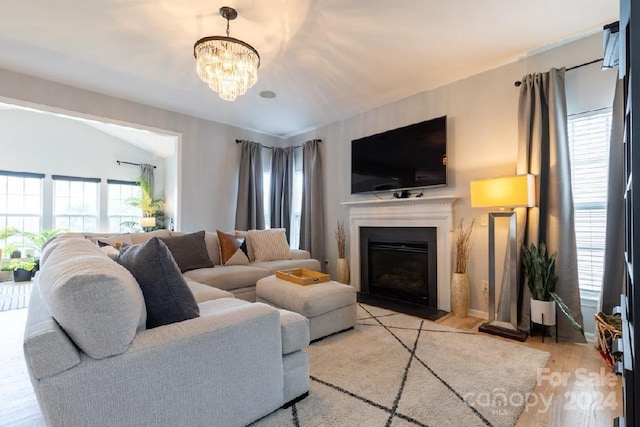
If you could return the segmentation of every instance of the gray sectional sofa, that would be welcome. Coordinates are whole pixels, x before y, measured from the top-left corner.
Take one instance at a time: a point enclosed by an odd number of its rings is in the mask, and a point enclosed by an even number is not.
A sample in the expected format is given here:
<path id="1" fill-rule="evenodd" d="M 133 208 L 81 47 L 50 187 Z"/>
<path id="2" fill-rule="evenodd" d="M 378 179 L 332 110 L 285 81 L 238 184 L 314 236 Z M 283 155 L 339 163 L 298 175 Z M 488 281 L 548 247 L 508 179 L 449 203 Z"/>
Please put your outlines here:
<path id="1" fill-rule="evenodd" d="M 220 266 L 216 233 L 206 233 L 207 251 L 215 267 L 187 271 L 184 275 L 199 307 L 200 317 L 147 329 L 145 301 L 138 283 L 129 271 L 108 257 L 96 244 L 85 237 L 68 233 L 47 244 L 42 254 L 39 273 L 35 276 L 24 340 L 24 352 L 29 374 L 46 423 L 52 426 L 88 425 L 97 426 L 161 425 L 168 426 L 239 426 L 246 425 L 290 402 L 305 396 L 309 385 L 308 355 L 303 349 L 309 342 L 308 320 L 301 315 L 260 303 L 250 303 L 233 295 L 248 299 L 255 298 L 255 282 L 281 268 L 305 267 L 319 269 L 319 262 L 311 259 L 302 251 L 293 251 L 294 259 L 229 266 Z M 140 243 L 154 236 L 171 235 L 168 231 L 128 235 L 133 244 Z"/>
<path id="2" fill-rule="evenodd" d="M 264 261 L 256 261 L 251 241 L 248 237 L 246 241 L 250 265 L 221 265 L 218 237 L 216 232 L 206 231 L 205 236 L 205 242 L 208 255 L 214 267 L 194 269 L 183 273 L 186 278 L 201 284 L 221 290 L 230 292 L 237 298 L 252 302 L 256 302 L 255 289 L 256 282 L 260 279 L 275 274 L 276 271 L 297 268 L 305 268 L 317 271 L 321 271 L 321 265 L 319 261 L 311 258 L 309 251 L 292 249 L 290 253 L 291 259 Z M 184 235 L 184 232 L 172 232 L 163 229 L 146 233 L 135 233 L 119 235 L 115 234 L 80 233 L 63 233 L 61 237 L 77 236 L 98 239 L 102 237 L 109 237 L 111 244 L 116 242 L 134 244 L 142 243 L 153 237 L 167 237 Z M 247 231 L 232 231 L 228 233 L 237 233 L 245 237 L 247 236 Z M 199 291 L 204 289 L 196 285 Z"/>

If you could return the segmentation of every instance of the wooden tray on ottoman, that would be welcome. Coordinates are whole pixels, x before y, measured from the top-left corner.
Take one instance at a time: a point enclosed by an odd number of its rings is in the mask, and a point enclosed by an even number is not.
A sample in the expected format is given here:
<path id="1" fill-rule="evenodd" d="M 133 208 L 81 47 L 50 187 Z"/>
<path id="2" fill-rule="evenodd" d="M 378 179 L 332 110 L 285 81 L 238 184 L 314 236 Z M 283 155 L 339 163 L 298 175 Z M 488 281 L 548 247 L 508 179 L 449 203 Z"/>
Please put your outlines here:
<path id="1" fill-rule="evenodd" d="M 276 271 L 276 277 L 302 286 L 326 282 L 330 280 L 330 276 L 327 274 L 303 268 L 293 269 L 280 271 Z"/>

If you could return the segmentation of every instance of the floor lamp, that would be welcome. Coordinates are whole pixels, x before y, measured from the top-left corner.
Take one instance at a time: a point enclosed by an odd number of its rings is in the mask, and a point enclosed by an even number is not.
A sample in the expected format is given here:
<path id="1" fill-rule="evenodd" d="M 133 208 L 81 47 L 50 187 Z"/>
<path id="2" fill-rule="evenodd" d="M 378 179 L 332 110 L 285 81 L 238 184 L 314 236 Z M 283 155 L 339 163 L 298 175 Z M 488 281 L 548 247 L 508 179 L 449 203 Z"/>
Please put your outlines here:
<path id="1" fill-rule="evenodd" d="M 500 211 L 493 211 L 488 214 L 489 232 L 488 240 L 489 244 L 488 321 L 479 327 L 479 331 L 522 341 L 526 341 L 527 333 L 517 329 L 518 315 L 517 309 L 518 303 L 517 257 L 517 229 L 516 212 L 510 209 L 517 207 L 530 207 L 535 206 L 535 179 L 533 175 L 526 174 L 478 180 L 470 183 L 471 204 L 472 208 L 500 208 Z M 500 299 L 500 295 L 496 295 L 495 248 L 495 222 L 496 218 L 509 218 L 509 234 L 507 260 L 509 264 L 509 278 L 508 282 L 509 302 L 509 321 L 501 321 L 496 319 L 496 297 Z"/>

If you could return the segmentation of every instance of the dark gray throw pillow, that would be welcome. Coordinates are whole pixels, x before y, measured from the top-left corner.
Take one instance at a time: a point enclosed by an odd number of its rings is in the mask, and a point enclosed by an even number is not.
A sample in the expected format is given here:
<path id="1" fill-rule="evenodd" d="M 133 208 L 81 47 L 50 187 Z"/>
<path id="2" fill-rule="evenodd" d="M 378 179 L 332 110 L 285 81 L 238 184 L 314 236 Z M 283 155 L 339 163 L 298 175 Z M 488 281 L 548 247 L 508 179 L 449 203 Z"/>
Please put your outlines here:
<path id="1" fill-rule="evenodd" d="M 136 245 L 128 245 L 122 248 L 117 261 L 131 272 L 141 288 L 145 301 L 147 312 L 147 328 L 150 328 L 194 318 L 199 316 L 199 308 L 193 295 L 166 245 L 158 237 L 153 237 L 144 244 Z"/>
<path id="2" fill-rule="evenodd" d="M 166 244 L 179 267 L 181 272 L 187 271 L 200 268 L 209 268 L 215 266 L 209 257 L 205 242 L 205 231 L 200 231 L 194 233 L 168 237 L 159 238 Z"/>

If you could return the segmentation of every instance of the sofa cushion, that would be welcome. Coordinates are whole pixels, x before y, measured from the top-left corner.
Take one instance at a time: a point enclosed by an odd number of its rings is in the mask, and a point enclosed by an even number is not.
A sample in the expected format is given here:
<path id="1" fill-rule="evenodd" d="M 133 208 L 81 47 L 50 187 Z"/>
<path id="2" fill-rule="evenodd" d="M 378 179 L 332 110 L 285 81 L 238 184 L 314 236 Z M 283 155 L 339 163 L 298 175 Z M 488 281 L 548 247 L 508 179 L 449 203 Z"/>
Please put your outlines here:
<path id="1" fill-rule="evenodd" d="M 180 235 L 173 235 L 169 237 L 162 237 L 161 239 L 169 249 L 175 261 L 179 267 L 181 272 L 185 272 L 193 269 L 213 267 L 213 263 L 209 257 L 205 243 L 205 231 L 200 231 L 195 233 Z"/>
<path id="2" fill-rule="evenodd" d="M 203 284 L 187 278 L 185 278 L 188 286 L 194 296 L 195 299 L 198 304 L 205 301 L 222 298 L 234 298 L 233 294 L 229 292 L 213 287 Z"/>
<path id="3" fill-rule="evenodd" d="M 292 259 L 290 260 L 282 260 L 258 262 L 255 262 L 251 264 L 254 268 L 255 267 L 263 268 L 271 272 L 269 274 L 274 274 L 278 271 L 283 270 L 287 270 L 297 268 L 305 268 L 311 270 L 317 271 L 321 271 L 321 266 L 319 261 L 315 259 Z"/>
<path id="4" fill-rule="evenodd" d="M 214 265 L 221 265 L 219 246 L 218 240 L 217 233 L 213 232 L 205 232 L 205 244 L 208 255 L 210 259 Z"/>
<path id="5" fill-rule="evenodd" d="M 121 353 L 126 350 L 138 330 L 144 329 L 146 321 L 146 313 L 143 295 L 136 281 L 129 271 L 111 260 L 94 244 L 83 238 L 65 238 L 48 245 L 46 261 L 38 273 L 38 280 L 40 295 L 43 303 L 60 326 L 81 350 L 94 359 L 100 359 Z"/>
<path id="6" fill-rule="evenodd" d="M 249 265 L 249 260 L 246 253 L 245 237 L 224 233 L 218 230 L 216 230 L 218 238 L 221 264 L 224 265 Z"/>
<path id="7" fill-rule="evenodd" d="M 208 268 L 192 270 L 184 273 L 184 276 L 197 282 L 225 290 L 230 291 L 255 285 L 258 280 L 271 274 L 268 270 L 251 266 L 217 266 L 214 268 Z"/>
<path id="8" fill-rule="evenodd" d="M 133 244 L 138 244 L 143 243 L 149 240 L 153 237 L 168 237 L 171 235 L 169 230 L 163 229 L 160 229 L 148 232 L 133 233 L 129 234 L 130 239 Z"/>
<path id="9" fill-rule="evenodd" d="M 282 354 L 284 355 L 292 353 L 302 349 L 310 343 L 309 321 L 306 317 L 288 310 L 280 309 L 280 317 L 282 340 Z"/>
<path id="10" fill-rule="evenodd" d="M 286 234 L 285 229 L 279 228 L 278 229 L 258 230 L 249 230 L 247 233 L 248 238 L 251 242 L 255 256 L 255 261 L 266 261 L 290 259 L 291 257 L 291 253 L 289 245 L 286 239 Z"/>
<path id="11" fill-rule="evenodd" d="M 152 237 L 149 241 L 139 245 L 125 246 L 120 252 L 117 262 L 127 268 L 136 279 L 143 293 L 147 311 L 147 328 L 152 328 L 163 325 L 182 321 L 198 317 L 199 311 L 197 303 L 178 267 L 165 243 L 156 237 Z"/>

